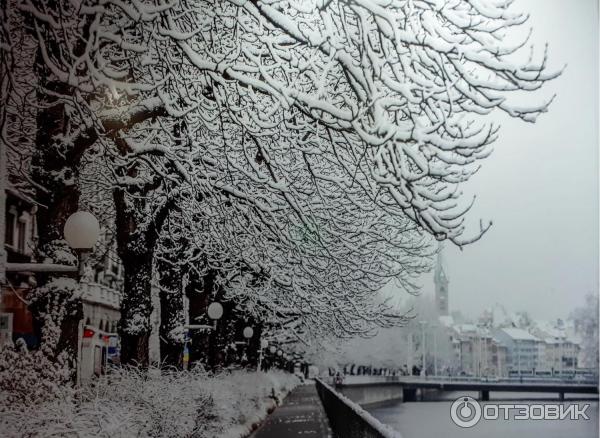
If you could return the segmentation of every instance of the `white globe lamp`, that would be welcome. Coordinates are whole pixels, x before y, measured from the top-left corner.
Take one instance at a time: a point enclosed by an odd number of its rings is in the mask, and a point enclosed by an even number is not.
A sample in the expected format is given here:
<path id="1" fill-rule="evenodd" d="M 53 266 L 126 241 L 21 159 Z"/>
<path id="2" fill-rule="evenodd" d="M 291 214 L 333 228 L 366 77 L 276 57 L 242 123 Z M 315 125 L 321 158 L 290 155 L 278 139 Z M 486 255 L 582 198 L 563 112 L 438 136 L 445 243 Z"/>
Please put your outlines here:
<path id="1" fill-rule="evenodd" d="M 216 320 L 220 319 L 223 315 L 223 307 L 220 303 L 216 302 L 212 302 L 208 307 L 207 312 L 209 318 L 216 321 Z"/>
<path id="2" fill-rule="evenodd" d="M 245 327 L 243 331 L 243 334 L 244 338 L 249 339 L 253 337 L 254 331 L 252 327 Z"/>
<path id="3" fill-rule="evenodd" d="M 70 247 L 75 250 L 88 251 L 93 248 L 100 234 L 100 228 L 99 223 L 94 215 L 86 211 L 78 211 L 69 216 L 64 227 L 64 237 Z"/>

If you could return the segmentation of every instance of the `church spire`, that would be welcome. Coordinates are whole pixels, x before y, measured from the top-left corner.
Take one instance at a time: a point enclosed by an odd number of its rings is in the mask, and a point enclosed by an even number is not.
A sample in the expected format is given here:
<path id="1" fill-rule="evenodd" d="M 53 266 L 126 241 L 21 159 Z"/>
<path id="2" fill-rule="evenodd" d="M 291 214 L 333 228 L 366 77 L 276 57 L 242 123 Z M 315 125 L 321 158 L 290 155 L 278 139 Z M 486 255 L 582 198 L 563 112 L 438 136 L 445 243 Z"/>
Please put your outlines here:
<path id="1" fill-rule="evenodd" d="M 444 270 L 443 253 L 443 244 L 440 241 L 437 254 L 437 260 L 434 273 L 435 297 L 436 308 L 440 316 L 445 316 L 449 314 L 448 305 L 448 286 L 449 282 Z"/>

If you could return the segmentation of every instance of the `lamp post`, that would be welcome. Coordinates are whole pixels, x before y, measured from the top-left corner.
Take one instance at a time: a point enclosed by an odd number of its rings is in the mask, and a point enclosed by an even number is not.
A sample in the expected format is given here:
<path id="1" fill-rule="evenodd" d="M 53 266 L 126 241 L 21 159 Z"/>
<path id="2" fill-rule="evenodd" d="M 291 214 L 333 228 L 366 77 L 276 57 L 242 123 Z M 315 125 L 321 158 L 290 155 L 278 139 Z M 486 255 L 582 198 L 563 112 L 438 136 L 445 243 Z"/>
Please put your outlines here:
<path id="1" fill-rule="evenodd" d="M 421 345 L 421 354 L 422 358 L 421 365 L 422 367 L 421 372 L 421 376 L 425 376 L 426 363 L 425 348 L 425 326 L 426 322 L 424 321 L 420 321 L 421 327 L 422 336 Z"/>
<path id="2" fill-rule="evenodd" d="M 214 328 L 216 331 L 217 325 L 217 321 L 222 317 L 224 312 L 223 307 L 219 302 L 213 302 L 208 306 L 207 313 L 208 317 L 214 321 Z"/>
<path id="3" fill-rule="evenodd" d="M 517 352 L 518 370 L 519 380 L 523 379 L 522 378 L 521 369 L 521 354 L 522 342 L 517 341 L 516 343 L 517 347 Z"/>
<path id="4" fill-rule="evenodd" d="M 267 348 L 268 346 L 268 342 L 266 339 L 262 339 L 260 342 L 259 358 L 258 365 L 258 371 L 261 371 L 262 369 L 263 350 Z"/>
<path id="5" fill-rule="evenodd" d="M 214 369 L 216 365 L 216 348 L 218 332 L 217 331 L 217 321 L 222 318 L 224 312 L 223 307 L 221 303 L 215 301 L 210 304 L 207 309 L 207 314 L 210 319 L 214 321 L 213 326 L 214 336 L 209 338 L 209 353 L 210 351 L 209 358 L 210 364 Z"/>
<path id="6" fill-rule="evenodd" d="M 434 326 L 433 331 L 433 348 L 434 358 L 433 356 L 434 362 L 434 374 L 437 378 L 438 371 L 437 364 L 437 354 L 438 356 L 437 349 L 436 329 Z"/>
<path id="7" fill-rule="evenodd" d="M 562 362 L 563 362 L 562 358 L 563 354 L 562 349 L 562 345 L 561 338 L 557 336 L 558 337 L 555 337 L 556 340 L 558 345 L 559 359 L 559 377 L 562 381 L 563 375 L 563 369 Z"/>
<path id="8" fill-rule="evenodd" d="M 501 368 L 501 359 L 500 346 L 498 345 L 495 346 L 497 355 L 496 357 L 497 359 L 496 363 L 497 367 L 497 374 L 498 378 L 501 378 L 502 377 Z M 492 352 L 494 351 L 493 349 Z"/>
<path id="9" fill-rule="evenodd" d="M 248 326 L 244 328 L 243 333 L 244 338 L 249 342 L 249 339 L 253 338 L 254 332 L 253 328 Z"/>
<path id="10" fill-rule="evenodd" d="M 477 377 L 481 378 L 482 376 L 482 333 L 478 330 L 477 334 L 478 336 L 478 370 Z"/>
<path id="11" fill-rule="evenodd" d="M 483 359 L 484 373 L 486 378 L 487 378 L 489 373 L 488 370 L 488 361 L 489 363 L 488 356 L 488 340 L 487 333 L 484 333 L 483 346 Z"/>
<path id="12" fill-rule="evenodd" d="M 100 229 L 99 222 L 93 214 L 85 211 L 77 211 L 70 216 L 65 223 L 64 228 L 64 237 L 70 247 L 77 253 L 79 262 L 78 273 L 79 278 L 83 277 L 85 263 L 100 234 Z"/>
<path id="13" fill-rule="evenodd" d="M 280 349 L 278 349 L 276 355 L 277 353 L 277 358 L 278 366 L 280 369 L 283 363 L 283 351 Z"/>
<path id="14" fill-rule="evenodd" d="M 412 331 L 409 334 L 408 339 L 409 345 L 408 350 L 409 354 L 408 359 L 408 367 L 409 373 L 411 376 L 413 372 L 414 360 L 415 350 L 414 352 L 413 338 L 414 334 Z"/>
<path id="15" fill-rule="evenodd" d="M 248 326 L 243 329 L 243 330 L 242 334 L 246 341 L 242 344 L 244 344 L 244 352 L 242 356 L 242 362 L 243 364 L 245 360 L 249 361 L 249 356 L 250 350 L 249 352 L 250 340 L 254 335 L 254 331 L 252 327 Z"/>

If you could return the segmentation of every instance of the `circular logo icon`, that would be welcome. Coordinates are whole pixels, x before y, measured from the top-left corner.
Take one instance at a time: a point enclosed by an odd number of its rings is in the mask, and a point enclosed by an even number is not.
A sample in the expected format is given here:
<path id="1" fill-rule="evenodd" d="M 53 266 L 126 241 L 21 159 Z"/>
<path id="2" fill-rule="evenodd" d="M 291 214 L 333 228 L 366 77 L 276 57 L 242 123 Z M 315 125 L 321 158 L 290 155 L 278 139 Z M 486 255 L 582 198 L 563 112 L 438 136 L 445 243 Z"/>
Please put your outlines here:
<path id="1" fill-rule="evenodd" d="M 470 428 L 477 424 L 481 418 L 482 414 L 482 410 L 480 405 L 473 397 L 463 396 L 454 401 L 451 406 L 451 418 L 454 423 L 460 427 L 465 428 Z"/>

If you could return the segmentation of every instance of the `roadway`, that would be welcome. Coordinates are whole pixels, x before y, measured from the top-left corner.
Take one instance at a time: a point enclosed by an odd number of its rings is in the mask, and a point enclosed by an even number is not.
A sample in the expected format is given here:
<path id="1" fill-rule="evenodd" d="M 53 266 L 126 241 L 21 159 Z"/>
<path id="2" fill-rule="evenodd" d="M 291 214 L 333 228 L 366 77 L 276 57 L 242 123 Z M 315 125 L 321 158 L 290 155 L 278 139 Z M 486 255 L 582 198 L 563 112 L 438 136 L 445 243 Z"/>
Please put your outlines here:
<path id="1" fill-rule="evenodd" d="M 250 438 L 295 438 L 293 437 L 330 438 L 333 436 L 327 416 L 317 393 L 314 382 L 296 387 L 285 399 L 282 405 L 275 410 L 265 421 L 262 425 Z"/>

